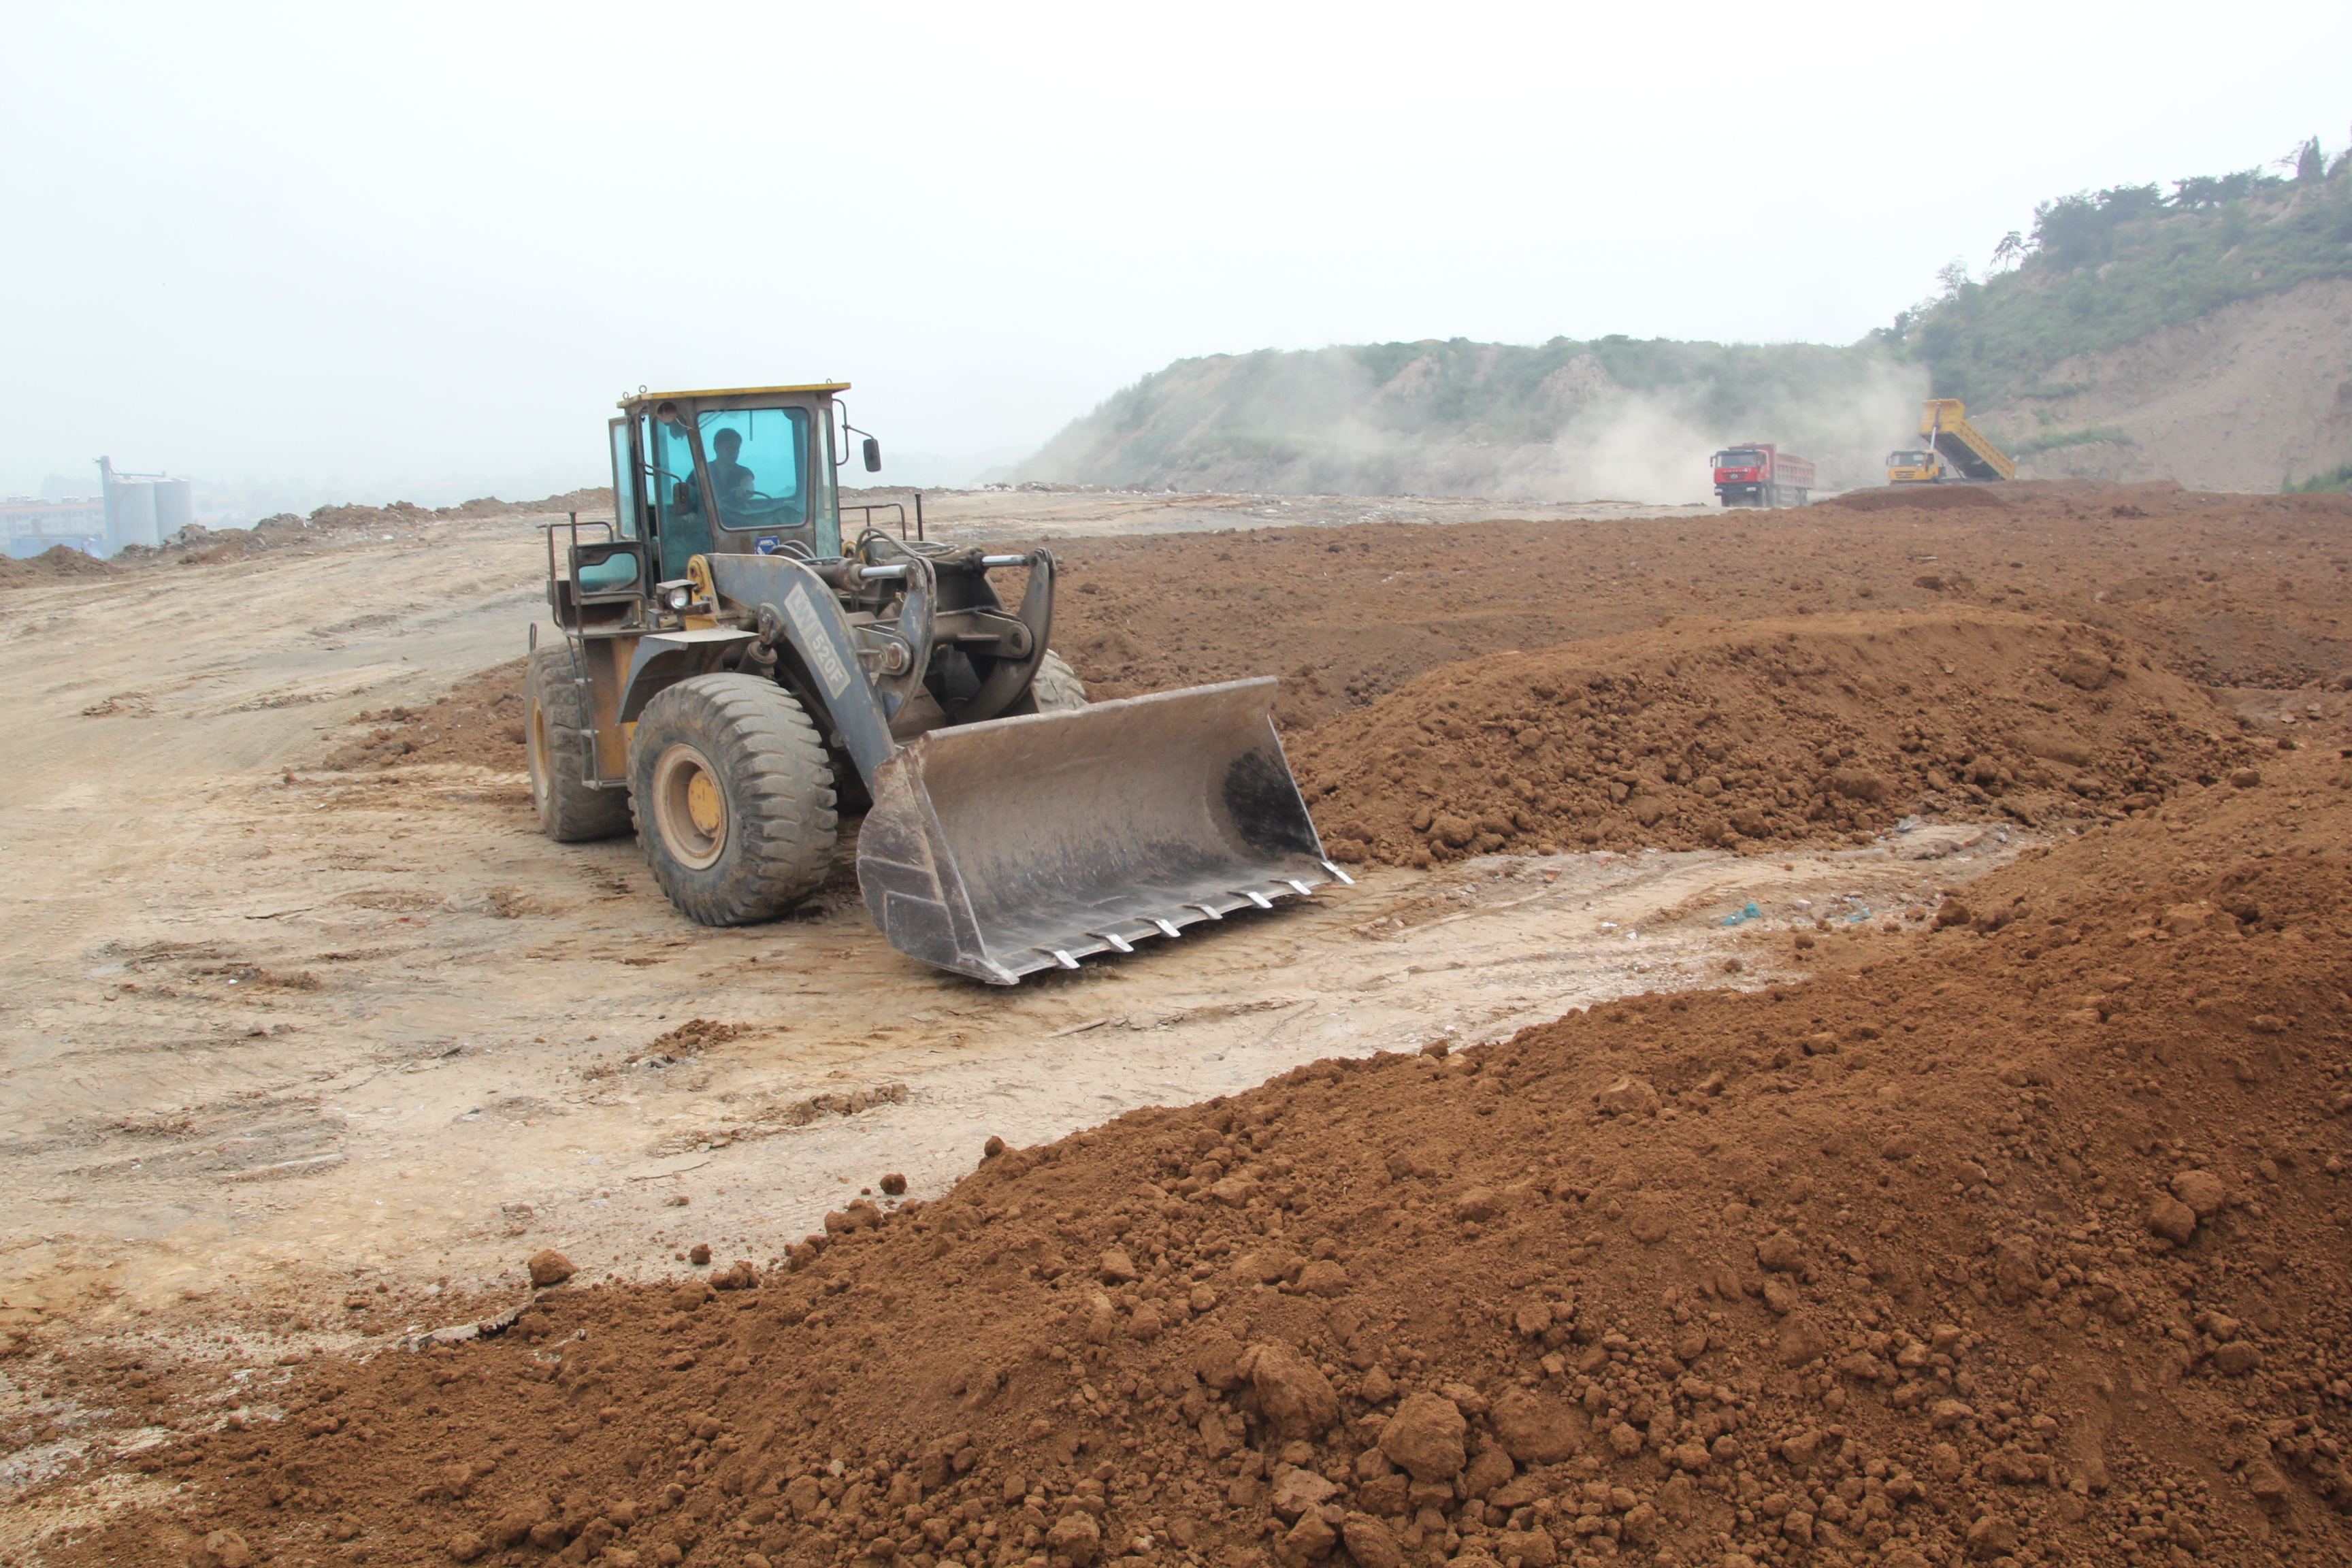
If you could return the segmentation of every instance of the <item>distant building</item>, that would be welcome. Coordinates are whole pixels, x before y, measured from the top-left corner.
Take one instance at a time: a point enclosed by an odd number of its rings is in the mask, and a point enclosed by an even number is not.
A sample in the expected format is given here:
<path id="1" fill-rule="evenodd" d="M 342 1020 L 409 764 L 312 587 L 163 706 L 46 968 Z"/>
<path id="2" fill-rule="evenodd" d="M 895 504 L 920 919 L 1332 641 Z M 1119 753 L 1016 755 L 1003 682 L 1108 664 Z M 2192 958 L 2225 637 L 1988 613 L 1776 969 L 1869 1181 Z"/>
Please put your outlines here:
<path id="1" fill-rule="evenodd" d="M 95 555 L 109 554 L 106 501 L 103 497 L 56 500 L 27 498 L 0 498 L 0 547 L 9 556 L 21 559 L 37 555 L 59 544 Z"/>
<path id="2" fill-rule="evenodd" d="M 111 556 L 131 546 L 157 547 L 194 521 L 193 481 L 160 475 L 117 472 L 107 457 L 98 459 L 101 493 L 96 498 L 62 499 L 7 498 L 0 500 L 0 546 L 9 556 L 25 559 L 61 544 L 98 556 Z"/>

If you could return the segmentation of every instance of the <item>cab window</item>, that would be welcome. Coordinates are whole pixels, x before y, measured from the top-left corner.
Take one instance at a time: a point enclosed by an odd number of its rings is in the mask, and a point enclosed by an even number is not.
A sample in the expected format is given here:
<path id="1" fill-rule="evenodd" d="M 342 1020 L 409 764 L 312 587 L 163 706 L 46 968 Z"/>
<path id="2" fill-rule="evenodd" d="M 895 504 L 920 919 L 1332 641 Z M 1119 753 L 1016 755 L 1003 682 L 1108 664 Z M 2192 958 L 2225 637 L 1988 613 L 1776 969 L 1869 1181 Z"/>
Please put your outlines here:
<path id="1" fill-rule="evenodd" d="M 809 515 L 806 466 L 808 413 L 801 408 L 713 410 L 699 415 L 700 432 L 720 526 L 733 531 L 796 531 L 807 525 Z"/>

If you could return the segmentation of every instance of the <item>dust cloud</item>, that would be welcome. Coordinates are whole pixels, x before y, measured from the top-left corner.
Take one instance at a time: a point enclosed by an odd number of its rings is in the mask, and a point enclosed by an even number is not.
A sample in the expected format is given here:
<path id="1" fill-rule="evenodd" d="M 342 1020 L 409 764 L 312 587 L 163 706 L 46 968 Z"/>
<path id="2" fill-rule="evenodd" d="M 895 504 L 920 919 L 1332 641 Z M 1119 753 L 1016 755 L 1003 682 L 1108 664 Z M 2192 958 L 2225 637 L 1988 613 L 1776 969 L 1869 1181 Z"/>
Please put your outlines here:
<path id="1" fill-rule="evenodd" d="M 1501 471 L 1496 499 L 1532 500 L 1573 496 L 1679 503 L 1713 500 L 1708 457 L 1726 445 L 1767 441 L 1818 465 L 1822 492 L 1848 489 L 1879 482 L 1885 455 L 1912 426 L 1927 384 L 1924 370 L 1879 361 L 1866 364 L 1853 383 L 1763 410 L 1742 410 L 1729 417 L 1708 407 L 1710 388 L 1698 386 L 1650 394 L 1614 389 L 1573 412 L 1549 443 L 1526 452 L 1519 464 Z"/>
<path id="2" fill-rule="evenodd" d="M 1451 495 L 1524 501 L 1608 499 L 1666 504 L 1711 500 L 1710 454 L 1728 443 L 1769 441 L 1820 465 L 1822 492 L 1877 483 L 1884 455 L 1914 426 L 1926 374 L 1864 350 L 1603 341 L 1591 345 L 1410 344 L 1223 356 L 1179 363 L 1122 392 L 1064 432 L 1020 469 L 1021 477 L 1068 483 L 1258 492 Z"/>

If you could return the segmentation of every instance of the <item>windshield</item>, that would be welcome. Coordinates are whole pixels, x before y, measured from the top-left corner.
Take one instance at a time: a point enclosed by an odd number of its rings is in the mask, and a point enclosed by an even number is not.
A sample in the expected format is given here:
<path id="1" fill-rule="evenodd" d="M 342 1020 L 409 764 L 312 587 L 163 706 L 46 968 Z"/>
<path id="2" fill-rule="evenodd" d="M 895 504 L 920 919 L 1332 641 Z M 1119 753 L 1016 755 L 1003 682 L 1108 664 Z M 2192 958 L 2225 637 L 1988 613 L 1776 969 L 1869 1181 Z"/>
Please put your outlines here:
<path id="1" fill-rule="evenodd" d="M 1721 468 L 1748 468 L 1759 466 L 1762 461 L 1761 454 L 1754 449 L 1734 449 L 1717 454 L 1716 466 Z"/>
<path id="2" fill-rule="evenodd" d="M 1891 453 L 1887 460 L 1890 467 L 1913 468 L 1927 466 L 1929 455 L 1924 451 L 1913 450 Z"/>
<path id="3" fill-rule="evenodd" d="M 808 413 L 803 408 L 709 410 L 698 417 L 720 526 L 736 531 L 787 531 L 801 528 L 808 522 L 808 490 L 805 469 Z"/>

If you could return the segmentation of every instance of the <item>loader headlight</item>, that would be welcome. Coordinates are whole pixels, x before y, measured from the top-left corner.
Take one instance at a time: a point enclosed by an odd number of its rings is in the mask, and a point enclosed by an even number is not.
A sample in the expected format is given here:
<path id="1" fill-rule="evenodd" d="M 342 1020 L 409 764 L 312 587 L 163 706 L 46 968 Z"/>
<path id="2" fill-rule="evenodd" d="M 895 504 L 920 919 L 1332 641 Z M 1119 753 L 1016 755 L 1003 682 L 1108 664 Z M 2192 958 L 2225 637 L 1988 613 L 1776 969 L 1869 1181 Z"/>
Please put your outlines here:
<path id="1" fill-rule="evenodd" d="M 683 584 L 674 584 L 664 590 L 663 600 L 666 607 L 674 612 L 683 612 L 692 601 L 692 592 L 689 586 Z"/>

